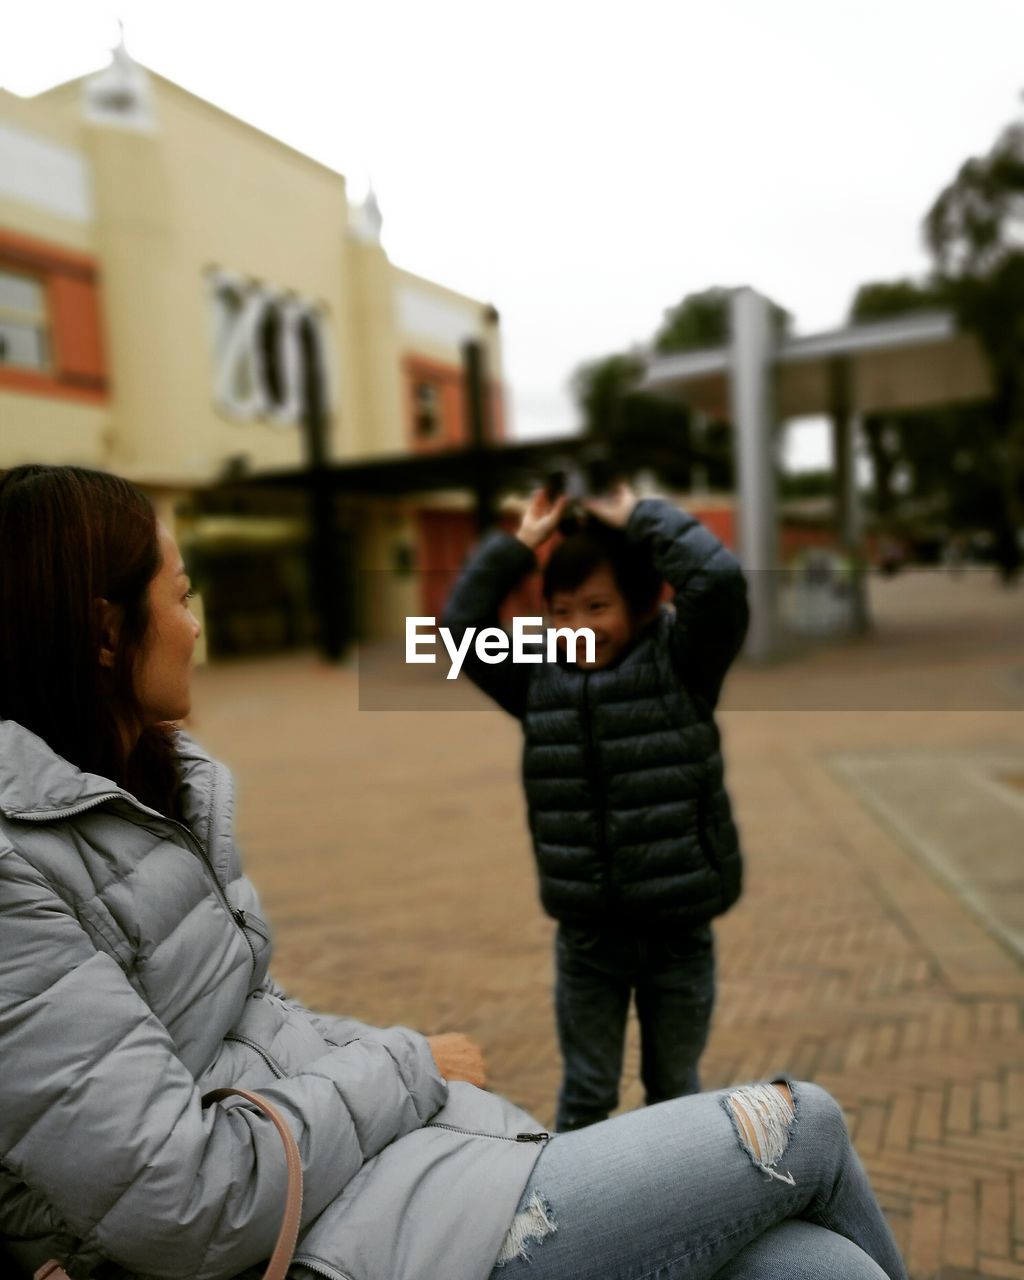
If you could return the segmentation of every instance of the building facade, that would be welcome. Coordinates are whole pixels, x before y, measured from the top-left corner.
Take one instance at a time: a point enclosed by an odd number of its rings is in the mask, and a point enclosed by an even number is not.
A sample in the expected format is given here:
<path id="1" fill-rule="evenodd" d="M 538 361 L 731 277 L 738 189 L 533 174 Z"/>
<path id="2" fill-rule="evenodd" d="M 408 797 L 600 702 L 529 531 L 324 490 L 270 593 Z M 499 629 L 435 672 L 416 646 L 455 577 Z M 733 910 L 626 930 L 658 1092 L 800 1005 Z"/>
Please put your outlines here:
<path id="1" fill-rule="evenodd" d="M 467 441 L 469 429 L 462 390 L 461 347 L 467 339 L 480 343 L 486 358 L 491 435 L 504 435 L 500 336 L 493 307 L 396 268 L 380 245 L 381 217 L 373 193 L 360 205 L 349 201 L 344 177 L 141 67 L 120 48 L 108 70 L 25 99 L 0 91 L 0 468 L 28 461 L 72 463 L 112 470 L 138 483 L 206 569 L 210 631 L 223 651 L 302 641 L 307 611 L 301 580 L 306 528 L 302 504 L 214 514 L 192 500 L 228 478 L 299 472 L 310 465 L 308 417 L 311 377 L 324 404 L 321 463 L 328 464 L 432 452 Z M 416 612 L 413 575 L 421 529 L 439 503 L 410 496 L 351 503 L 338 529 L 351 570 L 380 572 L 377 588 L 352 630 L 365 634 L 393 634 L 405 612 Z M 258 602 L 269 583 L 273 607 Z"/>

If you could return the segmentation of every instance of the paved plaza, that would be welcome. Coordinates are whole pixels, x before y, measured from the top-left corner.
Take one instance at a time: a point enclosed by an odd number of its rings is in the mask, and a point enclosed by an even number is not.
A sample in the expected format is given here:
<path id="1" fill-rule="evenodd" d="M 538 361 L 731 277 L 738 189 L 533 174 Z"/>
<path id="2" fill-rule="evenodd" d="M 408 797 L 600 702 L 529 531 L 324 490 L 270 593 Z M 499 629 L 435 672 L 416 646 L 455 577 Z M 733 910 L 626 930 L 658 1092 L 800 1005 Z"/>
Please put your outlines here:
<path id="1" fill-rule="evenodd" d="M 719 722 L 748 864 L 744 898 L 718 925 L 720 997 L 703 1074 L 712 1087 L 783 1071 L 818 1081 L 836 1094 L 917 1280 L 1024 1276 L 1024 589 L 1001 590 L 986 573 L 903 575 L 871 586 L 875 633 L 766 668 L 739 667 L 730 678 Z M 306 1002 L 380 1023 L 400 1021 L 430 1032 L 461 1028 L 482 1041 L 493 1085 L 550 1125 L 559 1073 L 551 1010 L 552 924 L 538 908 L 518 777 L 520 734 L 517 724 L 480 701 L 477 710 L 359 711 L 357 661 L 332 669 L 307 655 L 210 667 L 199 672 L 193 732 L 236 770 L 239 834 L 276 933 L 277 978 Z M 638 1106 L 636 1036 L 630 1035 L 622 1102 Z"/>

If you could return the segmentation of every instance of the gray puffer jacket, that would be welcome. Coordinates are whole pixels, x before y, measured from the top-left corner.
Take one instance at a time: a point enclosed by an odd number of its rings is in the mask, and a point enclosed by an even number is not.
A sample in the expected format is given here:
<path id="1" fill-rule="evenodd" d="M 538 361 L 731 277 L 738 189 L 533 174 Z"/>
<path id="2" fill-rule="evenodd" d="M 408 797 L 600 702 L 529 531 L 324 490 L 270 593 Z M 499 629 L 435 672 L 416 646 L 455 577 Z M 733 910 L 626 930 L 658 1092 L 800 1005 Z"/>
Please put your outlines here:
<path id="1" fill-rule="evenodd" d="M 485 664 L 470 651 L 462 670 L 524 725 L 523 776 L 543 906 L 557 920 L 582 927 L 683 930 L 701 925 L 728 909 L 741 893 L 742 861 L 738 834 L 725 784 L 723 760 L 714 710 L 726 672 L 740 649 L 748 622 L 746 582 L 735 557 L 698 520 L 661 499 L 638 501 L 625 530 L 628 538 L 646 547 L 657 569 L 675 590 L 674 609 L 665 607 L 615 666 L 590 672 L 567 662 Z M 508 533 L 496 533 L 485 539 L 466 566 L 445 609 L 444 621 L 460 640 L 468 626 L 495 626 L 504 597 L 537 565 L 533 552 Z"/>
<path id="2" fill-rule="evenodd" d="M 286 1178 L 281 1143 L 270 1123 L 244 1103 L 202 1105 L 205 1092 L 231 1083 L 261 1090 L 286 1115 L 301 1148 L 306 1183 L 298 1261 L 332 1280 L 485 1280 L 543 1142 L 535 1121 L 508 1102 L 464 1084 L 445 1085 L 422 1036 L 405 1028 L 376 1029 L 354 1021 L 315 1015 L 288 997 L 266 976 L 271 944 L 255 892 L 242 873 L 233 837 L 230 775 L 182 735 L 179 742 L 186 821 L 180 825 L 147 808 L 108 780 L 78 771 L 22 726 L 0 720 L 0 1237 L 27 1270 L 58 1256 L 73 1277 L 87 1276 L 106 1259 L 133 1275 L 209 1279 L 235 1276 L 270 1255 L 282 1211 Z"/>

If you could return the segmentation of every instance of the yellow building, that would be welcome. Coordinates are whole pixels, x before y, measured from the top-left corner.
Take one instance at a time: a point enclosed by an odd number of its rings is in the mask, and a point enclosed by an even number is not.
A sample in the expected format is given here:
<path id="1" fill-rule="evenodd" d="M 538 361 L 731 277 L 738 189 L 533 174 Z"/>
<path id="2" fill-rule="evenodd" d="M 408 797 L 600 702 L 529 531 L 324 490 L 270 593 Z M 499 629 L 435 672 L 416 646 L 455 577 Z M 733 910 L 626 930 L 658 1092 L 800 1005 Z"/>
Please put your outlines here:
<path id="1" fill-rule="evenodd" d="M 309 464 L 309 396 L 322 393 L 326 407 L 323 464 L 428 452 L 465 441 L 468 432 L 461 388 L 461 346 L 469 338 L 482 344 L 490 373 L 493 432 L 502 435 L 500 342 L 493 308 L 394 267 L 380 244 L 381 217 L 374 196 L 353 205 L 342 176 L 141 67 L 119 48 L 108 70 L 25 99 L 0 90 L 0 468 L 26 461 L 74 463 L 114 470 L 138 483 L 223 582 L 258 576 L 274 551 L 281 607 L 260 621 L 220 594 L 241 623 L 221 636 L 222 649 L 297 639 L 281 614 L 298 608 L 305 524 L 301 504 L 237 518 L 206 515 L 194 500 L 227 477 L 298 472 Z M 385 572 L 364 629 L 392 634 L 411 597 L 395 571 L 415 559 L 419 503 L 371 498 L 347 514 L 347 553 L 353 564 Z"/>

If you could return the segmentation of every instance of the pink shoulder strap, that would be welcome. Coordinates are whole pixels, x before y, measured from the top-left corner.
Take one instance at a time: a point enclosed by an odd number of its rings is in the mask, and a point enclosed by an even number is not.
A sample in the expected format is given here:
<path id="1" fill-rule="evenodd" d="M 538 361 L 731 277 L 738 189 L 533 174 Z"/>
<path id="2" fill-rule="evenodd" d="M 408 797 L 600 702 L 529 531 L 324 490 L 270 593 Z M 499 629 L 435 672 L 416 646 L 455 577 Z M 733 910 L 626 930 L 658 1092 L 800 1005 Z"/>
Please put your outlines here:
<path id="1" fill-rule="evenodd" d="M 302 1168 L 300 1154 L 293 1134 L 278 1110 L 268 1100 L 258 1093 L 237 1088 L 230 1087 L 214 1090 L 203 1097 L 204 1104 L 231 1097 L 238 1097 L 246 1100 L 270 1119 L 281 1138 L 285 1151 L 288 1179 L 285 1208 L 276 1244 L 265 1271 L 263 1280 L 285 1280 L 296 1246 L 301 1218 L 302 1196 Z M 35 1272 L 33 1280 L 70 1280 L 59 1261 L 50 1259 Z"/>

